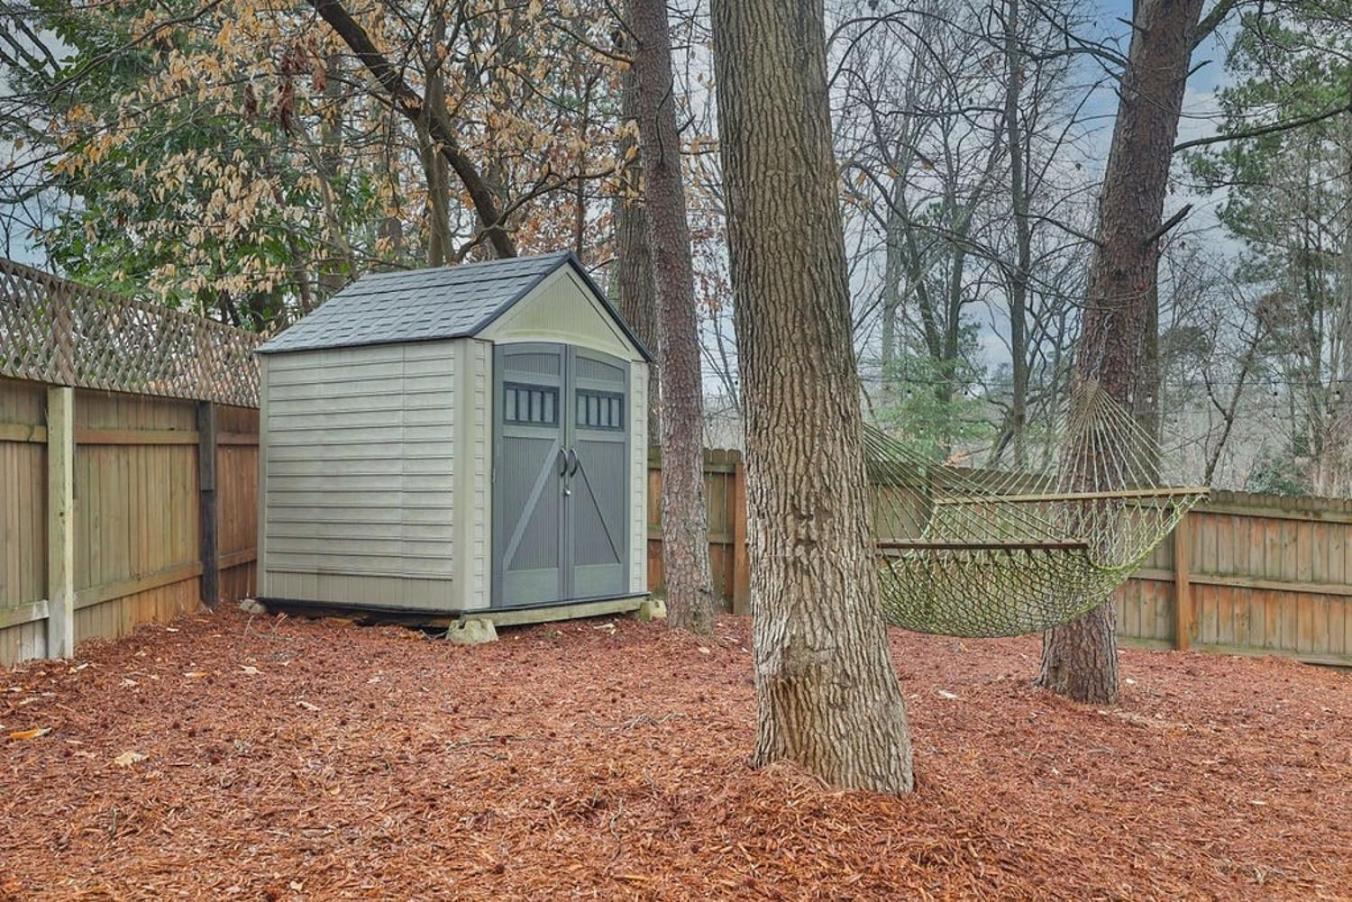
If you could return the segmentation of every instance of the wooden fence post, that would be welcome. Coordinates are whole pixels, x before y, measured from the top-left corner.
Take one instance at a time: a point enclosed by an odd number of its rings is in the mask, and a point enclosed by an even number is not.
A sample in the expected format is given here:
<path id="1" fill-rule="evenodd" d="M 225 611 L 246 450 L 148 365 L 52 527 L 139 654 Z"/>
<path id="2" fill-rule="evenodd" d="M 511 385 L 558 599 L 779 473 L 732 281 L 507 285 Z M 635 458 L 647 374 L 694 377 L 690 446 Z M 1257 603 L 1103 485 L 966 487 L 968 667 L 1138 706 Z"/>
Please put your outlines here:
<path id="1" fill-rule="evenodd" d="M 216 495 L 217 449 L 217 421 L 215 403 L 199 400 L 197 407 L 199 491 L 200 553 L 202 568 L 200 588 L 201 600 L 212 609 L 219 603 L 219 553 L 217 537 L 217 499 Z"/>
<path id="2" fill-rule="evenodd" d="M 1175 622 L 1174 648 L 1178 650 L 1188 650 L 1190 646 L 1191 633 L 1194 616 L 1190 568 L 1191 541 L 1190 536 L 1190 515 L 1184 514 L 1175 527 L 1173 540 L 1174 562 L 1174 600 Z"/>
<path id="3" fill-rule="evenodd" d="M 750 614 L 750 572 L 747 527 L 746 473 L 744 460 L 740 454 L 736 457 L 733 478 L 733 567 L 732 608 L 734 614 Z"/>
<path id="4" fill-rule="evenodd" d="M 54 386 L 47 389 L 48 588 L 47 657 L 68 658 L 74 654 L 74 513 L 73 509 L 74 407 L 74 389 L 66 386 Z"/>

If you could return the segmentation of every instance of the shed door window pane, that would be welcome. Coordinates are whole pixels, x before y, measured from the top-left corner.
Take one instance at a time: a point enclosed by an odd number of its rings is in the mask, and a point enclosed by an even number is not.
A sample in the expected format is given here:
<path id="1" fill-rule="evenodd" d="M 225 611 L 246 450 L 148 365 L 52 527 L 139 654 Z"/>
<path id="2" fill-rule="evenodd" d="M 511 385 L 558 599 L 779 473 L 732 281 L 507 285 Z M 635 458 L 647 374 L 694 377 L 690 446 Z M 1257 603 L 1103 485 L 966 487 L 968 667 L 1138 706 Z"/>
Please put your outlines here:
<path id="1" fill-rule="evenodd" d="M 557 425 L 558 390 L 556 387 L 507 383 L 503 390 L 504 407 L 503 414 L 505 422 L 550 425 Z"/>
<path id="2" fill-rule="evenodd" d="M 623 395 L 617 393 L 582 390 L 577 391 L 576 419 L 577 425 L 594 429 L 609 429 L 620 430 L 624 428 L 623 411 Z"/>

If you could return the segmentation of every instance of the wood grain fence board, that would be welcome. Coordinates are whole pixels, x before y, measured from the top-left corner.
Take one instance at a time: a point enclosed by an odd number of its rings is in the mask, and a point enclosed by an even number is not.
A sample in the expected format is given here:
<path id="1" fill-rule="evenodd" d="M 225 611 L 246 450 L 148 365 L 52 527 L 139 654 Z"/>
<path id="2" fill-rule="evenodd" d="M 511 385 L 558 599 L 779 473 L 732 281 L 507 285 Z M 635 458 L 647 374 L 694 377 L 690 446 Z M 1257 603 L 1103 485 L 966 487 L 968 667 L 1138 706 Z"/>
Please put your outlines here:
<path id="1" fill-rule="evenodd" d="M 1209 515 L 1215 531 L 1217 556 L 1214 567 L 1211 572 L 1222 574 L 1234 574 L 1235 559 L 1234 526 L 1234 518 L 1229 515 Z"/>
<path id="2" fill-rule="evenodd" d="M 36 603 L 47 596 L 46 439 L 44 423 L 46 386 L 9 379 L 0 379 L 0 423 L 10 427 L 0 434 L 0 509 L 0 609 Z M 32 638 L 15 632 L 9 640 L 16 643 Z M 31 442 L 21 440 L 31 435 L 37 436 Z"/>
<path id="3" fill-rule="evenodd" d="M 1187 649 L 1192 643 L 1196 609 L 1196 597 L 1191 584 L 1194 527 L 1199 518 L 1193 514 L 1185 514 L 1177 524 L 1171 543 L 1173 550 L 1173 632 L 1174 648 Z"/>
<path id="4" fill-rule="evenodd" d="M 75 569 L 74 543 L 75 539 L 74 466 L 76 448 L 74 444 L 74 390 L 66 387 L 50 386 L 47 390 L 46 494 L 47 498 L 47 569 L 48 607 L 46 651 L 57 658 L 73 656 L 76 639 L 74 607 Z"/>
<path id="5" fill-rule="evenodd" d="M 1278 651 L 1282 649 L 1281 597 L 1276 592 L 1269 590 L 1260 590 L 1260 594 L 1263 600 L 1264 616 L 1264 639 L 1262 647 L 1274 651 Z"/>
<path id="6" fill-rule="evenodd" d="M 0 496 L 4 501 L 0 506 L 0 609 L 31 603 L 47 597 L 46 445 L 22 444 L 0 441 Z"/>
<path id="7" fill-rule="evenodd" d="M 1352 659 L 1352 604 L 1343 603 L 1343 655 L 1349 659 Z"/>
<path id="8" fill-rule="evenodd" d="M 252 437 L 252 444 L 243 441 L 219 444 L 217 450 L 217 528 L 221 569 L 219 590 L 222 601 L 228 602 L 252 595 L 256 589 L 256 568 L 253 563 L 257 538 L 258 480 L 257 412 L 237 408 L 219 407 L 217 411 L 218 428 L 231 430 L 231 434 Z M 242 557 L 248 557 L 240 563 L 231 562 Z"/>
<path id="9" fill-rule="evenodd" d="M 1296 542 L 1295 579 L 1299 582 L 1313 582 L 1313 533 L 1315 525 L 1309 522 L 1297 522 L 1296 527 Z"/>

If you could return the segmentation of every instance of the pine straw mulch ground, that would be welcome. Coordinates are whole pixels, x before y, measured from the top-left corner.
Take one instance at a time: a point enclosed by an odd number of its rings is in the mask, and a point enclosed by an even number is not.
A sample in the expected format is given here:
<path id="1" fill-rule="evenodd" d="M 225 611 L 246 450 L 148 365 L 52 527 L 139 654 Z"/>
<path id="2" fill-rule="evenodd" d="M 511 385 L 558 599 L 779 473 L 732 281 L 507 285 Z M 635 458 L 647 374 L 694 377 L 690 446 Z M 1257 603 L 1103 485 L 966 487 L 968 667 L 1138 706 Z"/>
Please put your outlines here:
<path id="1" fill-rule="evenodd" d="M 1042 897 L 1347 897 L 1352 891 L 1352 676 L 1284 661 L 1124 651 L 1125 701 L 1112 711 L 1072 705 L 1028 686 L 1039 653 L 1036 640 L 967 642 L 894 633 L 892 643 L 910 706 L 920 786 L 908 799 L 826 791 L 785 766 L 754 773 L 745 765 L 753 740 L 754 706 L 745 620 L 726 617 L 706 642 L 631 620 L 589 621 L 507 631 L 497 644 L 464 649 L 399 628 L 221 613 L 142 629 L 127 641 L 83 646 L 76 664 L 29 664 L 0 678 L 0 897 L 241 898 L 634 896 L 647 898 Z M 11 732 L 50 728 L 32 739 L 9 739 Z"/>

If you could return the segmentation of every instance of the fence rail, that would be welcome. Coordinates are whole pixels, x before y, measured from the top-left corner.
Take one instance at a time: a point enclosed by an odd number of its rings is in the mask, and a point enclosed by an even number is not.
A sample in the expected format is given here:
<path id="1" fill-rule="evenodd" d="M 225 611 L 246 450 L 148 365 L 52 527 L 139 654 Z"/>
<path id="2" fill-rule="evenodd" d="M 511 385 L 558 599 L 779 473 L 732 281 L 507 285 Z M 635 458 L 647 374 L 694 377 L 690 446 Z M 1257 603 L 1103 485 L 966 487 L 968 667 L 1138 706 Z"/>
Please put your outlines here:
<path id="1" fill-rule="evenodd" d="M 1156 647 L 1194 648 L 1232 654 L 1275 654 L 1321 663 L 1352 666 L 1352 500 L 1287 497 L 1218 491 L 1191 512 L 1114 597 L 1120 635 L 1126 642 Z M 706 454 L 705 481 L 710 533 L 710 551 L 715 587 L 728 609 L 741 614 L 749 611 L 749 567 L 746 548 L 745 473 L 737 451 L 717 451 Z M 649 460 L 648 585 L 659 590 L 663 584 L 660 508 L 661 460 L 656 454 Z"/>

